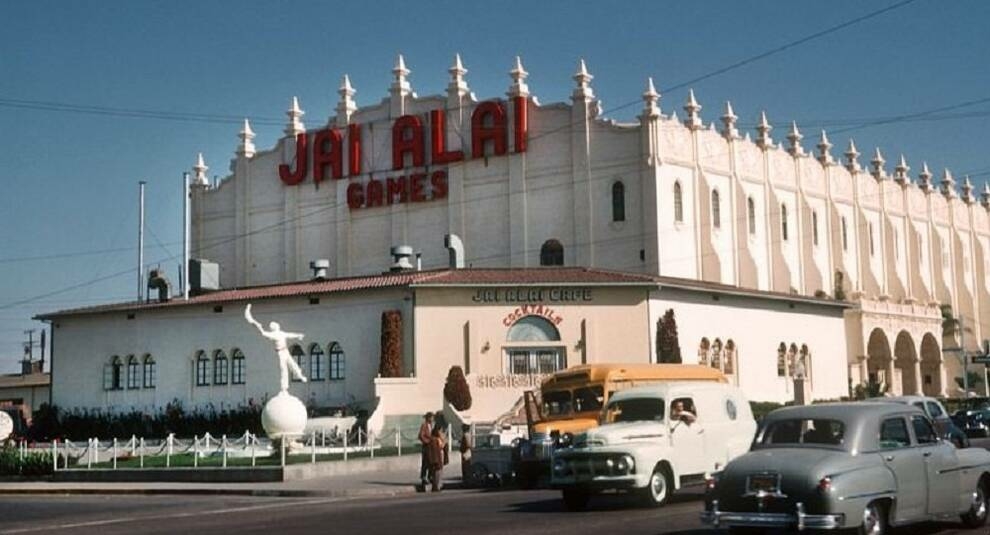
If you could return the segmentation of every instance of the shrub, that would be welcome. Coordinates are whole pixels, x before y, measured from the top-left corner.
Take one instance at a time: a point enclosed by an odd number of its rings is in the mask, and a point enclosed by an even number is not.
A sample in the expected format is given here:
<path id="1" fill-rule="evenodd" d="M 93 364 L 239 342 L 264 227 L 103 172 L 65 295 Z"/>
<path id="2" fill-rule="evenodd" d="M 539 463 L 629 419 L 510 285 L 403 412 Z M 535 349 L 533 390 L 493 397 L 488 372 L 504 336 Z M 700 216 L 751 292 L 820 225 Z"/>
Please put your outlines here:
<path id="1" fill-rule="evenodd" d="M 387 310 L 382 313 L 381 322 L 381 346 L 379 376 L 384 377 L 399 377 L 402 373 L 402 319 L 400 310 Z"/>
<path id="2" fill-rule="evenodd" d="M 0 475 L 44 476 L 53 473 L 53 458 L 50 452 L 29 452 L 21 459 L 17 447 L 9 444 L 0 449 Z"/>
<path id="3" fill-rule="evenodd" d="M 469 386 L 462 368 L 459 366 L 452 366 L 449 371 L 443 391 L 444 398 L 458 411 L 464 411 L 469 410 L 472 404 L 472 400 Z"/>

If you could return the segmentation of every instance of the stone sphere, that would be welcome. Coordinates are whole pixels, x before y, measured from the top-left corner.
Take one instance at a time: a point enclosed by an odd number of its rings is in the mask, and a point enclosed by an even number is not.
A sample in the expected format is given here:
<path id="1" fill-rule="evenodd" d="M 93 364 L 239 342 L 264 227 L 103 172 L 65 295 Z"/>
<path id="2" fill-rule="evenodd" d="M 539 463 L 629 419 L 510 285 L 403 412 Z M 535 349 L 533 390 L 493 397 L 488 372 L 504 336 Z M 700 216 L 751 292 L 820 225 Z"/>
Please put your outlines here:
<path id="1" fill-rule="evenodd" d="M 296 437 L 303 435 L 307 420 L 307 410 L 302 401 L 286 392 L 282 391 L 266 403 L 261 414 L 262 425 L 268 437 L 272 439 Z"/>

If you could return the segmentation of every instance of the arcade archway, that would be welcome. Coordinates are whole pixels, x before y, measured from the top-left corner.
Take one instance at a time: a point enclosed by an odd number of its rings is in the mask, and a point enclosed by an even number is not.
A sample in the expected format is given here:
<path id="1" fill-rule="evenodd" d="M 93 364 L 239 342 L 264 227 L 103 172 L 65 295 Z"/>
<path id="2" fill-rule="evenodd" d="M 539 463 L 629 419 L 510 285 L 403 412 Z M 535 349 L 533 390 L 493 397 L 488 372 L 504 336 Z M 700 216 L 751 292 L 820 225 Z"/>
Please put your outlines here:
<path id="1" fill-rule="evenodd" d="M 920 393 L 919 387 L 918 366 L 918 357 L 915 343 L 908 332 L 902 330 L 897 336 L 895 341 L 894 354 L 895 358 L 894 363 L 896 371 L 895 374 L 899 376 L 900 389 L 898 393 L 906 395 L 916 394 Z M 898 381 L 895 378 L 895 385 Z"/>
<path id="2" fill-rule="evenodd" d="M 867 347 L 867 367 L 868 379 L 870 383 L 877 384 L 886 387 L 888 391 L 893 392 L 893 385 L 891 384 L 892 360 L 892 355 L 890 345 L 887 337 L 883 330 L 879 328 L 875 328 L 870 334 Z"/>
<path id="3" fill-rule="evenodd" d="M 944 380 L 941 353 L 936 337 L 931 333 L 926 333 L 922 339 L 920 347 L 920 365 L 922 381 L 922 390 L 925 396 L 942 396 L 945 394 L 944 389 Z"/>

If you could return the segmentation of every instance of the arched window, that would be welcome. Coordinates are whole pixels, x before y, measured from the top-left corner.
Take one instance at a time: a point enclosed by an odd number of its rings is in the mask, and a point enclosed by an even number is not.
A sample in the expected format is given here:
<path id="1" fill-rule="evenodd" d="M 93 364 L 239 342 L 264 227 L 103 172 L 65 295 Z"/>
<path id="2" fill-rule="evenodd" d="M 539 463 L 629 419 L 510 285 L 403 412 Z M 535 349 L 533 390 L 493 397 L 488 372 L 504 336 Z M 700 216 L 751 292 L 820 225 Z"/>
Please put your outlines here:
<path id="1" fill-rule="evenodd" d="M 612 220 L 615 222 L 620 222 L 625 221 L 625 191 L 624 184 L 620 181 L 616 181 L 612 186 Z"/>
<path id="2" fill-rule="evenodd" d="M 797 378 L 803 378 L 810 382 L 811 380 L 811 357 L 809 349 L 806 344 L 802 344 L 796 361 L 794 375 Z"/>
<path id="3" fill-rule="evenodd" d="M 788 219 L 787 208 L 785 204 L 781 204 L 781 224 L 782 240 L 787 242 L 788 238 Z"/>
<path id="4" fill-rule="evenodd" d="M 236 348 L 232 351 L 231 374 L 231 383 L 236 385 L 245 384 L 245 356 L 241 350 Z"/>
<path id="5" fill-rule="evenodd" d="M 564 249 L 562 244 L 555 239 L 548 240 L 542 245 L 540 255 L 540 266 L 564 266 Z"/>
<path id="6" fill-rule="evenodd" d="M 750 235 L 756 235 L 756 224 L 755 203 L 752 197 L 747 197 L 747 207 L 748 227 Z"/>
<path id="7" fill-rule="evenodd" d="M 560 341 L 560 336 L 559 331 L 551 322 L 544 318 L 539 316 L 524 316 L 514 323 L 507 333 L 507 340 L 511 342 L 539 342 Z"/>
<path id="8" fill-rule="evenodd" d="M 722 356 L 723 346 L 721 340 L 718 338 L 716 338 L 712 345 L 711 352 L 711 356 L 710 365 L 714 368 L 721 370 L 722 364 L 723 363 Z"/>
<path id="9" fill-rule="evenodd" d="M 304 370 L 304 359 L 305 353 L 301 346 L 297 344 L 293 344 L 289 349 L 289 351 L 298 366 L 299 366 L 300 370 Z M 299 382 L 300 380 L 294 374 L 290 374 L 293 382 Z"/>
<path id="10" fill-rule="evenodd" d="M 127 389 L 135 389 L 140 388 L 140 366 L 137 358 L 133 355 L 129 355 L 127 358 Z"/>
<path id="11" fill-rule="evenodd" d="M 329 376 L 330 380 L 341 380 L 345 379 L 345 354 L 341 346 L 336 342 L 332 342 L 329 347 Z"/>
<path id="12" fill-rule="evenodd" d="M 698 352 L 698 364 L 704 365 L 708 365 L 709 358 L 710 342 L 707 337 L 703 337 L 699 345 Z"/>
<path id="13" fill-rule="evenodd" d="M 714 228 L 720 228 L 720 196 L 718 190 L 713 190 L 711 196 L 712 223 Z"/>
<path id="14" fill-rule="evenodd" d="M 209 368 L 210 362 L 205 352 L 201 350 L 197 352 L 195 362 L 195 376 L 196 386 L 209 386 Z"/>
<path id="15" fill-rule="evenodd" d="M 793 377 L 795 373 L 796 359 L 797 359 L 798 351 L 796 344 L 792 343 L 789 347 L 787 355 L 787 359 L 788 377 Z"/>
<path id="16" fill-rule="evenodd" d="M 325 357 L 324 352 L 319 344 L 314 343 L 310 347 L 310 365 L 309 380 L 314 381 L 322 381 L 326 379 Z"/>
<path id="17" fill-rule="evenodd" d="M 156 363 L 153 357 L 149 354 L 144 356 L 143 363 L 143 388 L 156 388 L 157 376 Z"/>
<path id="18" fill-rule="evenodd" d="M 213 365 L 213 384 L 218 385 L 225 385 L 228 381 L 228 359 L 225 352 L 221 350 L 217 350 L 214 352 Z"/>
<path id="19" fill-rule="evenodd" d="M 842 247 L 844 251 L 848 250 L 848 238 L 847 221 L 845 216 L 842 215 L 841 223 Z"/>
<path id="20" fill-rule="evenodd" d="M 777 373 L 779 377 L 787 377 L 787 362 L 786 358 L 787 348 L 785 343 L 781 342 L 778 347 L 777 364 Z"/>
<path id="21" fill-rule="evenodd" d="M 737 349 L 733 339 L 728 339 L 725 345 L 723 363 L 723 372 L 727 375 L 734 375 L 736 366 L 736 355 Z"/>
<path id="22" fill-rule="evenodd" d="M 675 182 L 673 189 L 674 213 L 674 218 L 675 222 L 683 222 L 683 213 L 682 190 L 681 186 L 679 182 Z"/>
<path id="23" fill-rule="evenodd" d="M 818 222 L 818 216 L 817 211 L 812 211 L 812 219 L 813 241 L 813 245 L 818 247 L 819 243 Z"/>
<path id="24" fill-rule="evenodd" d="M 112 356 L 108 363 L 104 365 L 104 390 L 120 390 L 122 387 L 122 372 L 123 364 L 119 356 Z"/>

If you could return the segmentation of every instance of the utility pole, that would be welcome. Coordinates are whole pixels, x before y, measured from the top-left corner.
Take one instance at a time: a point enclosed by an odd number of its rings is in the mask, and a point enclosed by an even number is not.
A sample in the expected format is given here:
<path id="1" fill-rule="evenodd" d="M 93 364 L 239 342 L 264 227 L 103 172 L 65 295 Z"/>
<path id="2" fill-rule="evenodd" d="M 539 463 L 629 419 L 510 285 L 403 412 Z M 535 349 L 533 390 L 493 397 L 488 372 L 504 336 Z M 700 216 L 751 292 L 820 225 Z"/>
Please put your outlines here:
<path id="1" fill-rule="evenodd" d="M 28 336 L 28 341 L 25 345 L 25 354 L 26 360 L 31 361 L 33 360 L 33 349 L 34 345 L 33 336 L 35 329 L 29 329 L 22 332 Z"/>

